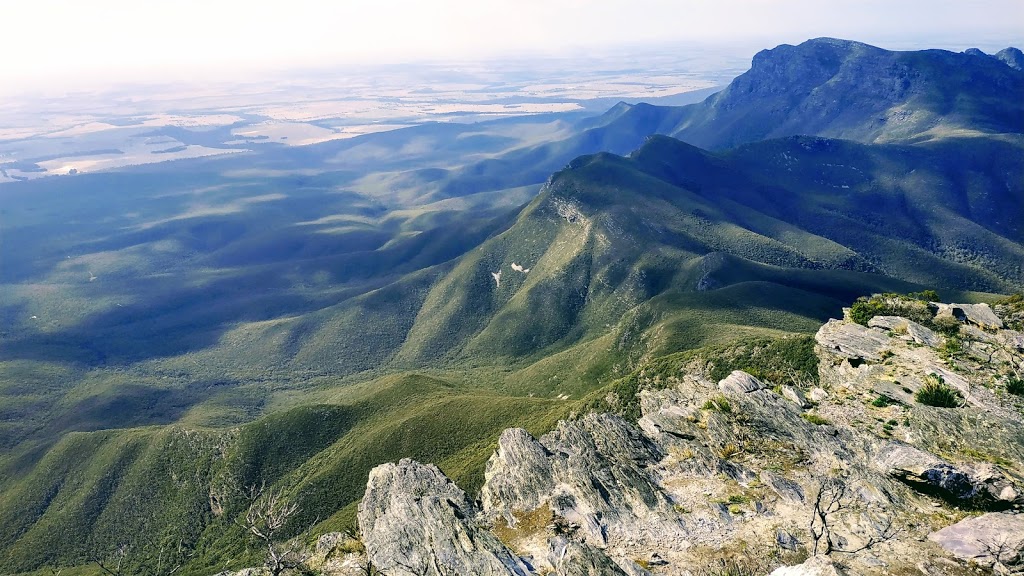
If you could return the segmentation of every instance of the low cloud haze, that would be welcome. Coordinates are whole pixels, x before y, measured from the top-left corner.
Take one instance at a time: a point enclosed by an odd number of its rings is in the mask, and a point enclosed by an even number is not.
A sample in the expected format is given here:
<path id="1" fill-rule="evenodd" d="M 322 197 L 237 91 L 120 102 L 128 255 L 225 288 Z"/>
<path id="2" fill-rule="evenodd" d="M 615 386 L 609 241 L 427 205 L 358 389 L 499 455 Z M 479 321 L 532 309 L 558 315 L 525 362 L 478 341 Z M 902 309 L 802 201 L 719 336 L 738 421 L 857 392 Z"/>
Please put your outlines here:
<path id="1" fill-rule="evenodd" d="M 1024 2 L 1004 0 L 966 2 L 892 1 L 730 0 L 681 2 L 674 0 L 557 0 L 448 0 L 444 1 L 390 0 L 375 2 L 322 2 L 295 0 L 289 2 L 182 0 L 172 2 L 43 0 L 6 5 L 0 51 L 4 58 L 5 80 L 0 91 L 9 93 L 40 87 L 70 87 L 86 83 L 135 80 L 235 78 L 267 70 L 434 59 L 473 59 L 507 55 L 565 55 L 618 46 L 673 42 L 743 42 L 753 49 L 820 36 L 834 36 L 866 41 L 893 48 L 945 47 L 954 49 L 974 45 L 992 51 L 1024 36 Z"/>

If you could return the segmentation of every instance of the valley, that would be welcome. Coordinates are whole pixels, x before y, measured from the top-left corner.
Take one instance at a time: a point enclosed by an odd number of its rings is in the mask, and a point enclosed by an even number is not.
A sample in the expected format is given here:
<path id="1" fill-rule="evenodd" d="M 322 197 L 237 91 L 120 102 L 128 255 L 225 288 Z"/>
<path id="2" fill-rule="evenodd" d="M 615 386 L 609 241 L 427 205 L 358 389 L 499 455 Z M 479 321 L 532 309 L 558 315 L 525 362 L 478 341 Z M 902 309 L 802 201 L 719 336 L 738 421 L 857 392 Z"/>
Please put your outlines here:
<path id="1" fill-rule="evenodd" d="M 505 428 L 523 428 L 536 437 L 596 409 L 639 417 L 638 395 L 653 367 L 678 358 L 749 371 L 759 367 L 742 349 L 786 350 L 787 370 L 760 372 L 766 386 L 800 386 L 817 375 L 810 336 L 862 295 L 935 290 L 944 302 L 996 302 L 1024 289 L 1024 108 L 1020 50 L 1008 49 L 991 55 L 940 51 L 893 52 L 855 42 L 824 38 L 758 52 L 747 71 L 679 56 L 647 67 L 611 66 L 566 77 L 553 68 L 507 69 L 498 83 L 483 70 L 422 71 L 450 75 L 425 98 L 411 93 L 404 81 L 378 74 L 379 84 L 311 84 L 292 89 L 312 95 L 286 102 L 262 92 L 228 107 L 224 93 L 199 99 L 152 94 L 131 111 L 121 103 L 46 125 L 22 123 L 0 143 L 6 180 L 0 188 L 0 572 L 25 575 L 65 566 L 65 574 L 96 574 L 97 562 L 127 546 L 132 574 L 158 574 L 153 560 L 174 552 L 181 574 L 210 574 L 257 565 L 261 559 L 242 526 L 246 489 L 261 486 L 284 495 L 301 510 L 281 531 L 286 538 L 352 530 L 371 468 L 404 458 L 433 463 L 471 495 L 485 485 L 484 467 Z"/>

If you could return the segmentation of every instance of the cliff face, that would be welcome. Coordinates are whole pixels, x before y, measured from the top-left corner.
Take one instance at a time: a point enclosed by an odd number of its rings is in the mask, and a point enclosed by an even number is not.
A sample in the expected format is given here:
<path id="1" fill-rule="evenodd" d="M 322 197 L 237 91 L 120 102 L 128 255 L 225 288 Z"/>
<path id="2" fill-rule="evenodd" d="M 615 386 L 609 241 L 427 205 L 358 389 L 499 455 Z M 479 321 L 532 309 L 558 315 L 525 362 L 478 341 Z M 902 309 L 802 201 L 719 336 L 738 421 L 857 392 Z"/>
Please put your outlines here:
<path id="1" fill-rule="evenodd" d="M 471 501 L 435 467 L 408 461 L 380 466 L 372 474 L 358 517 L 369 559 L 387 575 L 438 574 L 686 574 L 725 562 L 739 562 L 760 573 L 817 556 L 801 566 L 778 574 L 823 573 L 879 574 L 910 570 L 931 574 L 958 574 L 968 559 L 983 565 L 1019 566 L 1024 530 L 1024 401 L 1006 390 L 1006 370 L 1021 366 L 1022 333 L 994 326 L 992 311 L 986 306 L 956 316 L 951 306 L 938 311 L 960 321 L 958 335 L 948 337 L 906 318 L 880 315 L 864 326 L 848 321 L 830 321 L 817 333 L 821 388 L 774 387 L 738 370 L 716 384 L 697 374 L 681 374 L 669 388 L 641 391 L 642 418 L 635 424 L 607 413 L 564 422 L 538 440 L 519 428 L 504 431 L 488 464 L 479 503 Z M 956 406 L 944 408 L 922 404 L 922 388 L 948 388 Z"/>

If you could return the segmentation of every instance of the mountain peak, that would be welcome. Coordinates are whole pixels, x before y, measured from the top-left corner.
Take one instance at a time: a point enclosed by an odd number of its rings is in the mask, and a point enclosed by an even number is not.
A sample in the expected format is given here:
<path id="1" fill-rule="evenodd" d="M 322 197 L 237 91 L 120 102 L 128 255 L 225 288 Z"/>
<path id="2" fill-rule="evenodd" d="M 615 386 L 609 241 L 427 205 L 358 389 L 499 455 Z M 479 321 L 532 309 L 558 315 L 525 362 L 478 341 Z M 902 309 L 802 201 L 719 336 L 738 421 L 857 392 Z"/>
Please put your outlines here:
<path id="1" fill-rule="evenodd" d="M 961 54 L 942 50 L 896 52 L 853 41 L 831 38 L 813 38 L 796 46 L 784 44 L 755 54 L 750 70 L 736 78 L 727 88 L 694 107 L 670 134 L 700 147 L 719 149 L 759 140 L 801 134 L 809 134 L 869 142 L 913 141 L 934 138 L 964 130 L 998 133 L 1024 133 L 1024 106 L 1012 95 L 1024 92 L 1024 77 L 1019 68 L 1024 59 L 1019 50 L 1009 48 L 993 56 L 978 57 L 979 50 Z"/>
<path id="2" fill-rule="evenodd" d="M 1008 47 L 996 53 L 994 57 L 1004 62 L 1011 68 L 1020 71 L 1024 68 L 1024 54 L 1020 49 L 1013 47 Z"/>
<path id="3" fill-rule="evenodd" d="M 867 44 L 855 41 L 828 37 L 822 37 L 807 40 L 797 45 L 782 44 L 773 48 L 760 51 L 753 57 L 751 72 L 770 62 L 785 61 L 792 61 L 796 57 L 827 62 L 834 62 L 838 58 L 844 58 L 856 52 L 865 53 L 883 54 L 888 51 Z"/>

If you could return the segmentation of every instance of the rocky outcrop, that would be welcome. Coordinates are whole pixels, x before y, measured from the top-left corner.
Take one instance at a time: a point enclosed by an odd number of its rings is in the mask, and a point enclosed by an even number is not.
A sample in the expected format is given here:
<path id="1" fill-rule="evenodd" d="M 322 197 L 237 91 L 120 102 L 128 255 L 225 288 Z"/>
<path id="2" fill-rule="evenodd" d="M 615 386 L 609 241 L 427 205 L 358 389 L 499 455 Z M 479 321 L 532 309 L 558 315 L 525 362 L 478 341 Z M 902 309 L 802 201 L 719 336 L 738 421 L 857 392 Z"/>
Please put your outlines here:
<path id="1" fill-rule="evenodd" d="M 811 404 L 800 390 L 792 386 L 785 385 L 781 387 L 781 392 L 783 396 L 801 408 L 810 408 Z"/>
<path id="2" fill-rule="evenodd" d="M 998 564 L 1007 567 L 1024 568 L 1024 514 L 989 513 L 978 517 L 969 518 L 930 534 L 929 539 L 960 559 L 987 567 L 992 567 Z"/>
<path id="3" fill-rule="evenodd" d="M 1020 514 L 986 514 L 928 535 L 924 527 L 963 518 L 952 510 L 1024 510 L 1024 403 L 997 390 L 1000 363 L 939 356 L 945 339 L 921 324 L 899 317 L 878 317 L 867 327 L 847 321 L 830 321 L 816 334 L 821 386 L 805 390 L 791 384 L 769 383 L 737 370 L 715 383 L 698 374 L 680 374 L 669 387 L 639 391 L 640 419 L 634 424 L 612 414 L 591 414 L 561 423 L 538 439 L 522 429 L 506 429 L 487 464 L 478 506 L 436 468 L 406 460 L 374 469 L 358 516 L 369 558 L 387 574 L 513 574 L 681 576 L 722 561 L 728 549 L 777 550 L 771 561 L 760 556 L 756 571 L 774 576 L 906 573 L 953 574 L 963 565 L 949 558 L 975 559 L 1017 526 Z M 821 555 L 794 566 L 778 566 L 787 554 L 806 555 L 823 536 L 807 530 L 811 517 L 826 517 L 831 548 L 845 551 L 842 568 Z M 989 344 L 1009 355 L 1007 330 L 980 329 L 977 310 L 957 305 L 964 312 L 960 338 Z M 913 395 L 924 383 L 941 379 L 967 399 L 959 408 L 936 408 L 918 403 Z M 1013 541 L 990 562 L 1009 566 L 1021 548 Z M 952 555 L 917 565 L 914 559 L 935 555 L 936 543 Z M 973 529 L 984 536 L 981 549 L 964 543 Z"/>
<path id="4" fill-rule="evenodd" d="M 578 542 L 564 537 L 555 537 L 549 543 L 551 550 L 550 561 L 559 576 L 631 576 L 638 572 L 627 573 L 619 566 L 599 550 L 587 544 Z M 645 570 L 640 569 L 638 574 L 647 574 Z"/>
<path id="5" fill-rule="evenodd" d="M 526 431 L 518 428 L 504 430 L 499 439 L 497 450 L 487 463 L 485 471 L 486 489 L 482 492 L 481 497 L 484 509 L 493 512 L 508 512 L 512 510 L 533 510 L 539 507 L 547 496 L 553 491 L 555 484 L 551 462 L 552 454 Z"/>
<path id="6" fill-rule="evenodd" d="M 868 326 L 872 328 L 881 328 L 893 332 L 906 334 L 911 340 L 919 344 L 932 347 L 937 347 L 942 344 L 943 340 L 940 336 L 930 329 L 908 319 L 895 316 L 877 316 L 868 321 Z"/>
<path id="7" fill-rule="evenodd" d="M 989 305 L 984 303 L 980 304 L 937 304 L 938 310 L 936 316 L 941 316 L 950 315 L 959 320 L 979 327 L 984 329 L 995 330 L 1003 328 L 1003 321 L 997 316 Z"/>
<path id="8" fill-rule="evenodd" d="M 477 510 L 465 494 L 434 465 L 425 465 L 406 459 L 396 464 L 384 464 L 371 470 L 366 491 L 357 513 L 368 557 L 380 571 L 391 576 L 459 576 L 467 574 L 483 574 L 524 576 L 532 572 L 529 566 L 509 550 L 493 535 L 480 527 L 476 521 Z"/>
<path id="9" fill-rule="evenodd" d="M 664 451 L 634 426 L 615 416 L 591 414 L 575 422 L 560 422 L 557 429 L 537 440 L 520 430 L 503 433 L 498 449 L 488 462 L 481 497 L 485 513 L 494 520 L 508 524 L 514 534 L 517 516 L 543 507 L 562 527 L 590 546 L 601 548 L 639 542 L 653 550 L 684 538 L 686 533 L 671 501 L 659 487 L 648 469 L 664 457 Z M 530 534 L 517 534 L 517 538 L 529 549 Z M 524 471 L 521 465 L 528 461 L 532 469 Z"/>
<path id="10" fill-rule="evenodd" d="M 888 337 L 882 332 L 868 328 L 852 322 L 846 322 L 838 320 L 830 320 L 814 336 L 819 345 L 836 356 L 857 362 L 864 361 L 880 362 L 883 358 L 883 353 L 889 348 L 890 342 Z"/>
<path id="11" fill-rule="evenodd" d="M 977 469 L 956 467 L 932 454 L 903 443 L 891 442 L 880 450 L 874 461 L 879 469 L 902 481 L 915 486 L 920 491 L 933 494 L 968 505 L 979 506 L 1005 506 L 1024 505 L 1019 489 L 995 468 L 987 463 L 980 463 Z"/>
<path id="12" fill-rule="evenodd" d="M 736 370 L 732 372 L 728 377 L 719 382 L 718 387 L 722 392 L 740 394 L 753 392 L 763 389 L 764 385 L 756 378 L 744 372 Z"/>

